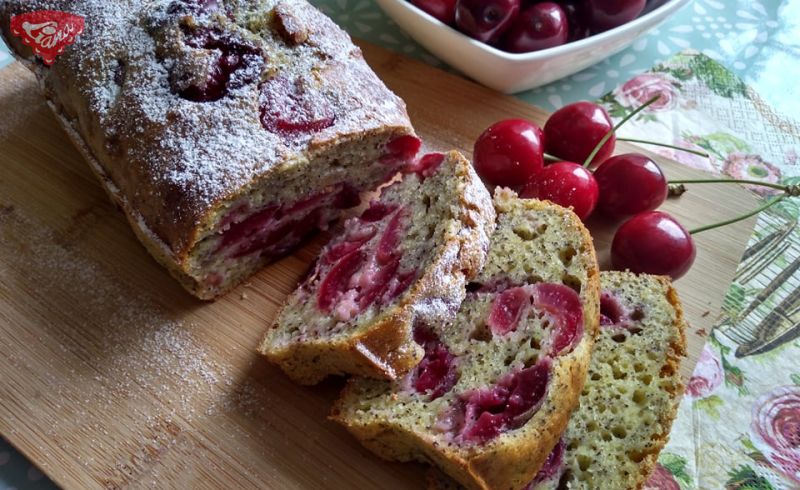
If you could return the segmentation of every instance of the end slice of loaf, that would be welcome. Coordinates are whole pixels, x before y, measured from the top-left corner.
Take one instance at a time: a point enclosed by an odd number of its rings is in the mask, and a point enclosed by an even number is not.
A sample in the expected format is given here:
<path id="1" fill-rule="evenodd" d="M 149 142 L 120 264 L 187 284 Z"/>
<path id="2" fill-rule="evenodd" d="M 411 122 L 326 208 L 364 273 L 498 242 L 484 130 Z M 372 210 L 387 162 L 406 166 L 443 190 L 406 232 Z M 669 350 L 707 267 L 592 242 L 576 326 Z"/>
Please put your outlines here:
<path id="1" fill-rule="evenodd" d="M 488 262 L 469 291 L 455 318 L 439 323 L 415 323 L 415 339 L 426 351 L 420 365 L 403 378 L 395 381 L 352 378 L 334 408 L 332 418 L 347 427 L 367 448 L 386 459 L 404 461 L 416 460 L 435 464 L 451 477 L 470 489 L 518 489 L 530 482 L 564 430 L 583 385 L 599 317 L 599 271 L 590 236 L 573 212 L 547 202 L 519 199 L 509 190 L 499 190 L 494 198 L 499 221 L 492 238 Z"/>
<path id="2" fill-rule="evenodd" d="M 602 272 L 601 277 L 601 327 L 593 350 L 588 377 L 581 396 L 579 408 L 573 413 L 564 435 L 540 471 L 526 490 L 585 489 L 633 490 L 642 488 L 655 464 L 659 453 L 666 443 L 682 389 L 679 368 L 681 360 L 685 355 L 685 324 L 677 294 L 667 278 L 621 272 Z M 460 486 L 439 472 L 431 471 L 428 476 L 429 489 L 457 490 Z"/>
<path id="3" fill-rule="evenodd" d="M 683 387 L 679 370 L 681 360 L 686 356 L 685 322 L 677 293 L 667 278 L 620 272 L 603 272 L 601 276 L 601 325 L 579 409 L 574 412 L 563 438 L 564 452 L 561 465 L 554 464 L 549 475 L 541 475 L 540 481 L 532 490 L 613 488 L 622 490 L 642 488 L 655 464 L 659 453 L 666 443 Z"/>
<path id="4" fill-rule="evenodd" d="M 348 374 L 394 379 L 414 367 L 422 359 L 423 349 L 412 340 L 412 322 L 417 319 L 435 323 L 454 314 L 465 295 L 464 286 L 483 267 L 488 250 L 489 237 L 495 226 L 495 215 L 490 196 L 467 160 L 456 151 L 445 154 L 430 154 L 422 158 L 417 169 L 383 191 L 379 200 L 373 201 L 361 216 L 346 221 L 343 232 L 323 249 L 311 274 L 289 297 L 275 324 L 266 334 L 259 348 L 260 352 L 283 369 L 294 380 L 303 384 L 314 384 L 329 375 Z"/>

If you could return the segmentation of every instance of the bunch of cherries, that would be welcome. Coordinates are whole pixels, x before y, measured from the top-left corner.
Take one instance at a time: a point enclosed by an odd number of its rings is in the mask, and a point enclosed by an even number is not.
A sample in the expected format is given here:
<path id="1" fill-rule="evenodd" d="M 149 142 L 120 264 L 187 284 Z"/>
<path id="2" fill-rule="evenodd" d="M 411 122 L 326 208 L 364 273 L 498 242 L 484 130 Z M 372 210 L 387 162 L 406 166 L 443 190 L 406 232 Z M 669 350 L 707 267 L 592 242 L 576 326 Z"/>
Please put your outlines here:
<path id="1" fill-rule="evenodd" d="M 546 1 L 524 0 L 409 0 L 415 5 L 447 25 L 453 26 L 468 36 L 507 51 L 517 53 L 534 51 L 556 46 L 587 37 L 595 33 L 606 31 L 635 19 L 645 8 L 647 0 L 562 0 Z"/>
<path id="2" fill-rule="evenodd" d="M 521 197 L 544 199 L 572 209 L 584 222 L 595 210 L 612 219 L 628 219 L 616 230 L 611 249 L 611 261 L 614 269 L 671 276 L 675 280 L 687 272 L 695 259 L 696 248 L 691 234 L 710 229 L 749 217 L 778 202 L 779 198 L 746 215 L 724 222 L 688 231 L 669 214 L 655 210 L 664 202 L 669 192 L 668 182 L 658 164 L 643 154 L 631 153 L 612 156 L 617 138 L 614 132 L 630 118 L 657 100 L 658 95 L 629 114 L 615 126 L 604 108 L 591 102 L 579 102 L 568 105 L 552 114 L 542 129 L 532 122 L 521 119 L 503 120 L 491 126 L 480 135 L 474 146 L 473 163 L 477 172 L 487 185 L 509 187 L 517 191 Z M 747 182 L 779 188 L 785 191 L 784 197 L 800 194 L 800 190 L 791 186 L 725 179 L 705 179 L 693 181 L 672 181 L 670 184 L 720 182 Z"/>

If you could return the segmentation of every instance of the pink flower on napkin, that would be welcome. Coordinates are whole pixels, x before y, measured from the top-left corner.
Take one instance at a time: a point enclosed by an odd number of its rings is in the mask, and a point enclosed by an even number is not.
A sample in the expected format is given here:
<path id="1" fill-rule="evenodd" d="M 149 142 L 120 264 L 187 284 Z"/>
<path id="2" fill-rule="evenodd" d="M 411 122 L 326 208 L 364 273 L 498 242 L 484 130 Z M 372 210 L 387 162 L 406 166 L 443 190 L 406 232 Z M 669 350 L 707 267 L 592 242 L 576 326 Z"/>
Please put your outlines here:
<path id="1" fill-rule="evenodd" d="M 693 373 L 686 387 L 686 394 L 693 398 L 702 398 L 711 394 L 722 383 L 724 375 L 720 361 L 708 345 L 705 345 Z"/>
<path id="2" fill-rule="evenodd" d="M 649 478 L 644 486 L 644 490 L 681 490 L 679 485 L 670 471 L 660 464 L 657 463 Z"/>
<path id="3" fill-rule="evenodd" d="M 660 95 L 660 98 L 646 109 L 646 111 L 657 112 L 670 110 L 676 107 L 679 94 L 676 84 L 668 75 L 660 73 L 645 73 L 632 78 L 616 90 L 614 94 L 618 101 L 624 106 L 633 108 L 641 105 L 656 95 Z"/>
<path id="4" fill-rule="evenodd" d="M 740 152 L 729 153 L 723 167 L 723 172 L 734 178 L 739 179 L 755 180 L 772 183 L 779 183 L 781 174 L 780 168 L 763 160 L 761 156 L 754 154 L 748 154 Z M 764 186 L 746 185 L 747 188 L 763 196 L 779 194 L 781 191 Z"/>
<path id="5" fill-rule="evenodd" d="M 756 402 L 752 411 L 751 434 L 754 445 L 762 452 L 772 466 L 791 480 L 800 484 L 800 386 L 785 386 L 777 389 L 760 397 Z"/>

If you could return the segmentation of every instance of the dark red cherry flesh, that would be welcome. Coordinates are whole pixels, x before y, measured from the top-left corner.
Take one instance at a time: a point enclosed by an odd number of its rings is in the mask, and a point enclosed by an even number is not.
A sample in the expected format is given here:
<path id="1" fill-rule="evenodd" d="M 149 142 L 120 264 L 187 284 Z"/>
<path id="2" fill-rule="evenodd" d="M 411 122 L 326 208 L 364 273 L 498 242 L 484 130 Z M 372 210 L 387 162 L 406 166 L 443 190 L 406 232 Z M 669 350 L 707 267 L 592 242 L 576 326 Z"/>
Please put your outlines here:
<path id="1" fill-rule="evenodd" d="M 621 226 L 617 231 L 612 242 L 611 257 L 613 268 L 617 270 L 629 270 L 636 273 L 645 273 L 659 275 L 667 275 L 674 279 L 682 277 L 690 268 L 696 256 L 696 249 L 693 239 L 686 229 L 672 217 L 666 213 L 657 211 L 648 211 L 636 215 Z"/>
<path id="2" fill-rule="evenodd" d="M 663 203 L 666 198 L 668 191 L 667 181 L 659 166 L 651 159 L 644 155 L 632 153 L 613 156 L 601 164 L 594 173 L 600 192 L 598 204 L 598 210 L 609 216 L 616 217 L 630 216 L 645 211 L 656 209 Z"/>
<path id="3" fill-rule="evenodd" d="M 590 171 L 582 166 L 572 162 L 558 162 L 546 166 L 527 183 L 520 193 L 520 197 L 548 200 L 564 207 L 571 207 L 581 220 L 588 218 L 592 213 L 598 201 L 599 191 L 598 184 Z"/>
<path id="4" fill-rule="evenodd" d="M 494 43 L 510 27 L 520 10 L 520 0 L 457 0 L 455 22 L 458 29 L 469 36 L 486 43 Z"/>
<path id="5" fill-rule="evenodd" d="M 646 4 L 646 0 L 585 0 L 590 20 L 590 26 L 594 32 L 602 32 L 619 26 L 629 22 L 639 16 Z"/>
<path id="6" fill-rule="evenodd" d="M 581 101 L 567 105 L 553 113 L 547 121 L 544 128 L 545 146 L 545 152 L 556 157 L 564 160 L 583 164 L 598 143 L 614 127 L 611 119 L 603 107 L 588 101 Z M 592 160 L 593 166 L 607 159 L 614 151 L 616 139 L 613 134 Z"/>
<path id="7" fill-rule="evenodd" d="M 544 2 L 531 5 L 521 12 L 504 37 L 502 47 L 507 51 L 518 53 L 536 51 L 560 45 L 566 43 L 569 35 L 569 29 L 566 14 L 558 4 L 551 2 Z"/>
<path id="8" fill-rule="evenodd" d="M 411 0 L 411 3 L 443 23 L 450 25 L 455 22 L 456 0 Z"/>
<path id="9" fill-rule="evenodd" d="M 521 119 L 509 119 L 498 122 L 491 126 L 480 135 L 474 146 L 473 158 L 476 171 L 487 184 L 495 186 L 505 186 L 518 188 L 527 182 L 544 167 L 542 132 L 537 125 L 529 121 Z"/>
<path id="10" fill-rule="evenodd" d="M 412 372 L 413 386 L 418 393 L 428 393 L 431 401 L 438 398 L 450 390 L 458 380 L 458 374 L 455 357 L 433 331 L 423 326 L 415 326 L 413 334 L 414 340 L 424 348 L 425 356 Z"/>
<path id="11" fill-rule="evenodd" d="M 177 92 L 180 97 L 194 102 L 212 102 L 221 99 L 232 89 L 238 88 L 254 81 L 256 77 L 243 69 L 241 76 L 235 77 L 234 73 L 241 69 L 263 63 L 262 51 L 250 42 L 216 30 L 207 28 L 192 29 L 187 27 L 182 27 L 185 44 L 193 48 L 207 50 L 214 55 L 215 59 L 203 83 L 190 85 Z"/>
<path id="12" fill-rule="evenodd" d="M 318 95 L 301 76 L 293 79 L 283 75 L 278 75 L 262 83 L 260 87 L 260 118 L 262 125 L 266 130 L 290 139 L 318 132 L 333 125 L 336 118 L 334 111 L 328 106 L 326 100 Z"/>

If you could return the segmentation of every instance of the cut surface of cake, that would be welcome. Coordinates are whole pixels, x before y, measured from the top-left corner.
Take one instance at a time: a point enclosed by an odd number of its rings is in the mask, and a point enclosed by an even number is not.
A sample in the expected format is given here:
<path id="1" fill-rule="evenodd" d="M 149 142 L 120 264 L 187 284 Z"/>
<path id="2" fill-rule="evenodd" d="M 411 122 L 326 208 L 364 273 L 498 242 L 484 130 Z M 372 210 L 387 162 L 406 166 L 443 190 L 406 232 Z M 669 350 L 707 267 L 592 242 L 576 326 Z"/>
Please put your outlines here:
<path id="1" fill-rule="evenodd" d="M 655 465 L 660 451 L 666 443 L 683 388 L 679 369 L 681 360 L 686 356 L 685 324 L 679 299 L 668 278 L 619 272 L 602 272 L 601 277 L 601 323 L 579 408 L 574 412 L 557 451 L 551 455 L 548 470 L 540 475 L 530 490 L 611 488 L 621 490 L 642 488 Z"/>
<path id="2" fill-rule="evenodd" d="M 412 339 L 412 324 L 415 320 L 437 322 L 454 315 L 464 297 L 466 282 L 477 274 L 485 262 L 490 236 L 495 226 L 495 214 L 490 195 L 467 160 L 456 151 L 446 154 L 436 153 L 423 156 L 413 171 L 383 190 L 379 199 L 372 202 L 362 214 L 346 221 L 342 232 L 323 249 L 306 280 L 290 295 L 275 324 L 266 334 L 258 350 L 296 381 L 305 384 L 316 383 L 328 375 L 345 373 L 393 379 L 415 366 L 422 359 L 423 349 Z"/>
<path id="3" fill-rule="evenodd" d="M 0 2 L 0 32 L 19 60 L 35 73 L 51 108 L 144 245 L 192 294 L 208 300 L 226 292 L 266 263 L 291 251 L 314 231 L 326 228 L 343 210 L 359 203 L 359 192 L 375 189 L 413 159 L 420 145 L 409 123 L 404 103 L 386 88 L 364 61 L 360 51 L 334 23 L 303 0 L 11 0 Z M 11 17 L 39 10 L 58 10 L 85 17 L 85 31 L 47 67 L 11 28 Z"/>
<path id="4" fill-rule="evenodd" d="M 594 346 L 587 379 L 578 408 L 574 411 L 564 434 L 533 481 L 526 486 L 525 490 L 560 490 L 583 489 L 635 490 L 643 487 L 667 439 L 682 391 L 679 366 L 685 355 L 685 324 L 677 294 L 667 278 L 623 272 L 602 272 L 601 276 L 601 327 Z M 456 490 L 463 488 L 437 470 L 428 474 L 429 490 Z"/>
<path id="5" fill-rule="evenodd" d="M 366 447 L 385 459 L 404 461 L 416 460 L 433 463 L 464 486 L 473 489 L 519 489 L 532 480 L 564 430 L 570 413 L 577 404 L 599 319 L 599 274 L 591 237 L 573 212 L 546 202 L 520 199 L 508 189 L 496 192 L 497 227 L 492 237 L 487 265 L 468 287 L 468 294 L 454 318 L 438 323 L 419 321 L 414 324 L 414 338 L 424 351 L 422 362 L 405 376 L 395 381 L 351 378 L 331 416 L 349 429 Z"/>

